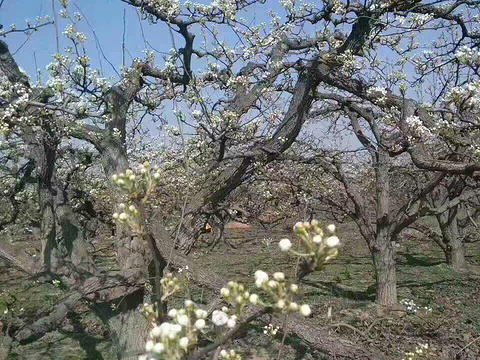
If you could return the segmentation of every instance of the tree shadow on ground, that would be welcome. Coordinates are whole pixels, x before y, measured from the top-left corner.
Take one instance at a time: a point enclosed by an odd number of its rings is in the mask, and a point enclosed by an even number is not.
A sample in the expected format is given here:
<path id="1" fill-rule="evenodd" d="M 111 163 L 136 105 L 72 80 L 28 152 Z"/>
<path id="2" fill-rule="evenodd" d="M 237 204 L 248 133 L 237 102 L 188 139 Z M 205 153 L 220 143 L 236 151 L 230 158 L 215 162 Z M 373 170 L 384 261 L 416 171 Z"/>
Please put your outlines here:
<path id="1" fill-rule="evenodd" d="M 303 280 L 303 283 L 314 288 L 323 290 L 327 290 L 328 293 L 334 296 L 359 301 L 371 301 L 375 300 L 375 284 L 370 285 L 364 290 L 357 290 L 341 286 L 337 283 L 332 281 L 319 281 Z"/>
<path id="2" fill-rule="evenodd" d="M 446 261 L 433 259 L 425 256 L 415 256 L 411 254 L 405 253 L 398 253 L 398 255 L 400 255 L 397 259 L 397 265 L 402 266 L 414 266 L 427 267 L 436 266 L 445 263 L 445 262 Z M 400 256 L 402 256 L 405 260 L 406 261 L 402 261 Z"/>
<path id="3" fill-rule="evenodd" d="M 446 279 L 442 280 L 429 282 L 416 281 L 410 280 L 411 281 L 398 282 L 397 285 L 398 288 L 422 288 L 422 287 L 430 289 L 437 285 L 444 284 L 449 284 L 454 283 L 458 281 L 457 279 Z"/>
<path id="4" fill-rule="evenodd" d="M 75 314 L 69 314 L 67 318 L 73 326 L 74 331 L 68 331 L 60 329 L 59 330 L 60 333 L 78 342 L 79 344 L 86 353 L 88 360 L 103 360 L 104 358 L 100 351 L 97 349 L 97 345 L 103 342 L 103 340 L 95 337 L 87 333 L 85 327 L 81 324 L 77 315 Z"/>
<path id="5" fill-rule="evenodd" d="M 310 345 L 301 341 L 298 337 L 287 334 L 284 344 L 290 347 L 294 350 L 295 354 L 293 358 L 289 357 L 294 360 L 304 360 L 312 352 L 311 347 L 307 346 Z M 259 334 L 259 335 L 264 332 L 264 328 L 256 324 L 250 324 L 246 327 L 246 331 L 252 330 Z M 323 357 L 316 359 L 325 359 Z M 279 333 L 282 335 L 284 333 Z"/>

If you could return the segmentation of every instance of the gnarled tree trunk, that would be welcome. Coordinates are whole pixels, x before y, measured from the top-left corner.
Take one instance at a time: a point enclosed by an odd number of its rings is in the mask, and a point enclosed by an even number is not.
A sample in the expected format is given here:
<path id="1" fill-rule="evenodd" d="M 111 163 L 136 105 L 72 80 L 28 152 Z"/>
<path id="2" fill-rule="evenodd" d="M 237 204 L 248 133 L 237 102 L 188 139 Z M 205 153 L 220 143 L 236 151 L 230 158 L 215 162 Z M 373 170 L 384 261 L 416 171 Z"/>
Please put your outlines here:
<path id="1" fill-rule="evenodd" d="M 442 235 L 442 239 L 445 246 L 444 250 L 447 264 L 451 265 L 454 269 L 459 270 L 467 267 L 467 263 L 465 258 L 464 247 L 461 234 L 460 234 L 458 226 L 458 205 L 441 214 L 436 216 Z"/>

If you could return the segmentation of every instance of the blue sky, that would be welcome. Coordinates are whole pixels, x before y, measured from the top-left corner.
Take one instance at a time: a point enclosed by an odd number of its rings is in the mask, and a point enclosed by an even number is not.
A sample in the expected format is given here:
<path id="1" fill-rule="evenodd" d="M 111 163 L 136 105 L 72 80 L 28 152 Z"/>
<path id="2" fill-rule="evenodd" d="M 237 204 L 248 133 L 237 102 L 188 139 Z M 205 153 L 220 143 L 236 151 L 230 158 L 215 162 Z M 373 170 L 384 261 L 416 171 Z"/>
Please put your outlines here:
<path id="1" fill-rule="evenodd" d="M 126 47 L 128 51 L 126 58 L 127 65 L 132 62 L 129 53 L 134 57 L 142 56 L 142 52 L 145 48 L 137 13 L 135 8 L 124 3 L 119 0 L 77 0 L 71 2 L 69 8 L 70 12 L 78 11 L 74 5 L 78 6 L 97 34 L 99 42 L 105 55 L 111 63 L 118 68 L 122 63 L 123 18 L 125 10 L 126 26 Z M 9 34 L 5 40 L 9 46 L 12 53 L 16 52 L 15 57 L 19 65 L 32 75 L 35 73 L 35 56 L 38 67 L 44 69 L 46 64 L 51 62 L 52 56 L 56 51 L 55 29 L 52 24 L 34 33 L 22 48 L 18 50 L 27 38 L 24 34 Z M 4 24 L 4 30 L 14 23 L 20 28 L 24 27 L 26 19 L 34 22 L 37 16 L 52 15 L 52 0 L 5 0 L 0 10 L 0 24 Z M 171 38 L 166 26 L 162 24 L 149 25 L 144 20 L 143 27 L 147 39 L 155 47 L 162 51 L 168 51 L 171 47 Z M 87 23 L 83 20 L 79 26 L 80 30 L 86 34 L 88 39 L 87 49 L 95 68 L 100 65 L 93 35 Z M 102 59 L 103 68 L 107 76 L 115 73 L 103 58 Z M 61 51 L 68 45 L 67 39 L 60 36 Z M 60 19 L 59 31 L 61 32 L 67 23 L 64 19 Z M 57 0 L 55 5 L 57 12 L 62 8 Z"/>
<path id="2" fill-rule="evenodd" d="M 106 76 L 115 74 L 110 65 L 103 59 L 103 55 L 99 55 L 91 29 L 88 24 L 94 29 L 106 58 L 118 69 L 122 62 L 123 17 L 125 13 L 126 34 L 125 41 L 127 51 L 126 60 L 126 65 L 130 65 L 132 57 L 142 57 L 142 51 L 147 48 L 144 41 L 143 34 L 150 45 L 160 52 L 168 52 L 172 47 L 171 34 L 166 25 L 162 23 L 152 24 L 143 19 L 141 27 L 137 9 L 118 0 L 70 0 L 69 11 L 72 15 L 79 8 L 84 15 L 88 23 L 84 20 L 78 24 L 78 28 L 87 35 L 88 41 L 86 45 L 88 54 L 92 59 L 92 68 L 100 68 L 100 59 Z M 38 68 L 44 69 L 47 64 L 51 62 L 52 56 L 56 51 L 55 27 L 51 25 L 42 28 L 31 36 L 26 44 L 18 51 L 27 38 L 23 33 L 16 33 L 7 35 L 6 41 L 20 66 L 31 75 L 35 74 L 35 57 Z M 4 30 L 14 23 L 20 28 L 24 27 L 26 19 L 34 22 L 37 16 L 53 15 L 52 8 L 52 0 L 5 0 L 0 10 L 0 24 L 4 25 Z M 251 8 L 241 16 L 256 23 L 269 20 L 266 10 L 272 7 L 280 13 L 284 13 L 277 1 L 270 1 L 264 6 Z M 71 45 L 65 37 L 60 35 L 61 44 L 60 49 L 62 53 L 66 46 Z M 235 37 L 227 32 L 220 33 L 226 41 L 236 41 Z M 59 31 L 61 32 L 69 22 L 64 19 L 59 18 Z M 177 47 L 181 47 L 184 40 L 175 34 Z M 62 8 L 57 0 L 55 2 L 56 13 Z M 210 4 L 209 0 L 196 1 Z M 202 39 L 197 37 L 197 46 Z M 162 60 L 157 55 L 160 65 Z"/>

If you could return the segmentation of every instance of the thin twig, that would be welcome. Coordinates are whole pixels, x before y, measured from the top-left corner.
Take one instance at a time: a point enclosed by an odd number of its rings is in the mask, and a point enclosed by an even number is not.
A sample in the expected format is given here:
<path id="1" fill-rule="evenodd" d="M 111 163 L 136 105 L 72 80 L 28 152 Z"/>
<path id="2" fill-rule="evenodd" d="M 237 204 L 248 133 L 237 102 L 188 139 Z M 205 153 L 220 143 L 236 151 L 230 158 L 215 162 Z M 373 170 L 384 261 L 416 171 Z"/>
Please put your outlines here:
<path id="1" fill-rule="evenodd" d="M 285 319 L 282 328 L 283 334 L 282 339 L 278 353 L 277 358 L 277 360 L 280 360 L 284 346 L 286 338 L 288 334 L 289 315 L 291 314 L 287 313 L 285 316 Z"/>
<path id="2" fill-rule="evenodd" d="M 467 348 L 474 343 L 479 340 L 480 340 L 480 336 L 476 338 L 463 347 L 461 350 L 456 353 L 455 357 L 456 359 L 458 355 Z"/>
<path id="3" fill-rule="evenodd" d="M 57 13 L 56 15 L 55 2 L 57 0 L 52 0 L 52 9 L 54 20 L 55 31 L 56 41 L 56 46 L 57 54 L 61 53 L 60 52 L 60 44 L 59 35 L 58 20 Z"/>
<path id="4" fill-rule="evenodd" d="M 333 324 L 327 326 L 327 328 L 344 327 L 349 329 L 357 333 L 366 339 L 368 339 L 368 335 L 363 332 L 355 327 L 349 324 L 340 322 L 341 323 L 337 323 Z"/>
<path id="5" fill-rule="evenodd" d="M 126 9 L 124 9 L 123 18 L 123 28 L 122 45 L 122 65 L 125 66 L 125 49 L 126 51 L 125 45 L 126 27 Z"/>

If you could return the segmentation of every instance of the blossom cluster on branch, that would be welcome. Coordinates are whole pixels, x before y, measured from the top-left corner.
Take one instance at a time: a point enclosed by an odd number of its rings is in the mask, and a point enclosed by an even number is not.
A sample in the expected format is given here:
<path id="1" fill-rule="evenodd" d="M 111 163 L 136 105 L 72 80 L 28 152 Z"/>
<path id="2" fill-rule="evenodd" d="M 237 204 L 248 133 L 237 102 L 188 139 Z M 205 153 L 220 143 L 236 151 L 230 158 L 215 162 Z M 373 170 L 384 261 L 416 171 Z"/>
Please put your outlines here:
<path id="1" fill-rule="evenodd" d="M 227 286 L 221 289 L 220 294 L 227 306 L 212 311 L 210 320 L 207 312 L 190 300 L 185 300 L 183 309 L 172 308 L 168 312 L 169 320 L 157 325 L 152 305 L 144 304 L 142 311 L 152 325 L 150 337 L 145 346 L 146 354 L 140 356 L 139 360 L 154 360 L 158 359 L 183 360 L 202 351 L 199 345 L 202 336 L 213 333 L 217 335 L 214 348 L 225 346 L 242 325 L 253 321 L 267 313 L 275 314 L 294 313 L 307 317 L 313 312 L 308 304 L 298 304 L 299 297 L 299 284 L 288 280 L 284 272 L 276 272 L 270 277 L 265 271 L 257 270 L 254 275 L 256 292 L 250 291 L 247 286 L 234 281 L 228 282 Z M 284 239 L 280 241 L 279 246 L 282 251 L 289 251 L 293 254 L 302 258 L 309 264 L 309 268 L 313 270 L 321 267 L 324 263 L 338 255 L 339 240 L 335 233 L 335 227 L 332 223 L 323 230 L 317 220 L 310 222 L 302 222 L 295 225 L 295 231 L 306 252 L 300 253 L 292 250 L 290 240 Z M 162 281 L 164 294 L 171 294 L 178 289 L 178 283 L 172 274 L 168 274 Z M 221 359 L 241 359 L 241 354 L 232 349 L 223 349 L 220 353 Z"/>

